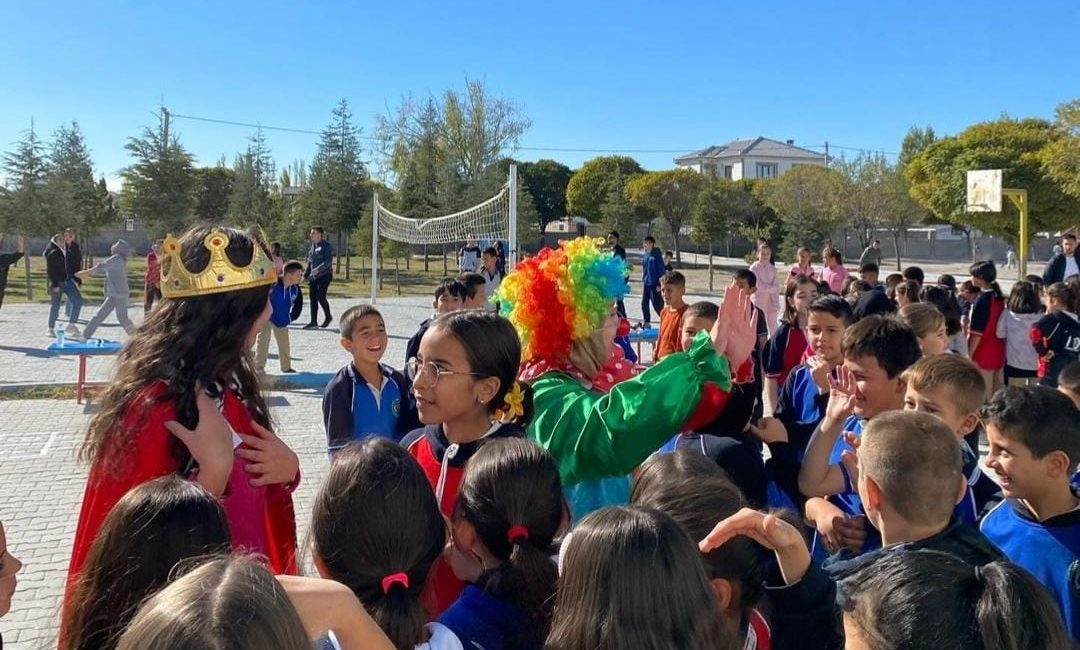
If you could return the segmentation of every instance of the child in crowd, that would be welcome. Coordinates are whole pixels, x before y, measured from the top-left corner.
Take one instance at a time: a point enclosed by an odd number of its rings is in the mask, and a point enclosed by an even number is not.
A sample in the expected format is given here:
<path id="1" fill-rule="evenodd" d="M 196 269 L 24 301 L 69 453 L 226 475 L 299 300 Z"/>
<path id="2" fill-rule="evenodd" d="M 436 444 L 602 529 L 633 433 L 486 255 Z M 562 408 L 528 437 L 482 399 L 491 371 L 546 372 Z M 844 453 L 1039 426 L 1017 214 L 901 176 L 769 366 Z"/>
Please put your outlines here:
<path id="1" fill-rule="evenodd" d="M 972 305 L 968 331 L 968 345 L 970 357 L 983 374 L 987 385 L 987 398 L 1001 387 L 1003 382 L 1002 369 L 1005 364 L 1005 340 L 997 335 L 997 324 L 1005 307 L 1004 297 L 996 279 L 996 268 L 992 261 L 981 261 L 973 264 L 970 268 L 973 286 L 980 292 Z"/>
<path id="2" fill-rule="evenodd" d="M 679 431 L 691 431 L 716 419 L 728 406 L 733 373 L 738 384 L 752 381 L 752 369 L 745 365 L 755 340 L 748 296 L 736 287 L 728 287 L 713 330 L 698 334 L 687 351 L 672 353 L 647 370 L 628 363 L 614 341 L 620 321 L 614 310 L 615 301 L 626 291 L 624 262 L 601 248 L 600 240 L 578 238 L 525 260 L 505 279 L 498 295 L 522 342 L 524 362 L 519 378 L 532 386 L 536 413 L 528 427 L 529 436 L 546 448 L 556 461 L 575 516 L 580 516 L 606 504 L 625 503 L 629 493 L 628 473 Z"/>
<path id="3" fill-rule="evenodd" d="M 772 250 L 768 244 L 759 244 L 757 251 L 757 260 L 750 265 L 750 271 L 756 276 L 756 290 L 751 297 L 755 306 L 762 310 L 765 315 L 768 334 L 771 338 L 778 325 L 777 320 L 779 309 L 779 293 L 776 266 L 771 262 Z"/>
<path id="4" fill-rule="evenodd" d="M 580 522 L 563 548 L 561 578 L 551 630 L 545 648 L 551 650 L 646 648 L 697 648 L 715 650 L 734 650 L 738 645 L 738 631 L 726 625 L 718 614 L 721 610 L 717 596 L 709 580 L 696 543 L 670 516 L 653 510 L 623 506 L 605 508 L 590 515 Z"/>
<path id="5" fill-rule="evenodd" d="M 448 532 L 431 487 L 421 468 L 403 447 L 385 439 L 372 437 L 344 447 L 336 455 L 313 503 L 311 528 L 314 564 L 320 576 L 339 582 L 351 590 L 374 620 L 389 637 L 395 648 L 434 650 L 463 646 L 451 631 L 439 623 L 427 623 L 429 616 L 422 601 L 425 583 L 432 567 L 444 549 Z M 327 650 L 333 646 L 324 638 L 317 647 Z"/>
<path id="6" fill-rule="evenodd" d="M 467 309 L 485 309 L 487 306 L 485 291 L 486 282 L 484 276 L 477 272 L 468 272 L 460 274 L 457 278 L 457 281 L 462 284 L 465 289 L 465 293 L 462 308 Z"/>
<path id="7" fill-rule="evenodd" d="M 956 514 L 961 521 L 973 524 L 987 511 L 988 506 L 1000 500 L 1000 488 L 980 468 L 978 451 L 967 440 L 978 428 L 978 410 L 984 401 L 985 383 L 977 368 L 968 360 L 958 355 L 947 354 L 922 358 L 902 375 L 906 384 L 904 410 L 923 412 L 939 417 L 955 434 L 960 442 L 967 488 L 965 497 L 957 504 Z"/>
<path id="8" fill-rule="evenodd" d="M 949 352 L 949 340 L 944 316 L 934 305 L 923 303 L 912 303 L 900 308 L 898 317 L 910 327 L 918 339 L 923 358 Z"/>
<path id="9" fill-rule="evenodd" d="M 688 306 L 683 299 L 685 292 L 685 276 L 677 271 L 668 271 L 661 280 L 660 291 L 665 305 L 660 316 L 660 326 L 654 361 L 658 361 L 668 354 L 682 350 L 680 331 L 684 314 Z"/>
<path id="10" fill-rule="evenodd" d="M 650 326 L 651 320 L 650 307 L 659 314 L 663 306 L 661 297 L 659 293 L 659 285 L 662 277 L 667 270 L 660 251 L 656 246 L 655 238 L 650 235 L 645 237 L 642 242 L 643 253 L 642 258 L 642 294 L 641 305 L 643 318 L 642 323 L 647 330 Z"/>
<path id="11" fill-rule="evenodd" d="M 106 518 L 90 550 L 62 622 L 60 647 L 66 650 L 86 650 L 114 647 L 141 603 L 176 578 L 174 568 L 182 561 L 229 552 L 230 536 L 225 512 L 218 500 L 197 484 L 174 475 L 147 482 L 128 492 L 116 505 Z"/>
<path id="12" fill-rule="evenodd" d="M 160 300 L 161 296 L 161 258 L 163 239 L 158 239 L 154 241 L 151 251 L 146 257 L 146 271 L 144 277 L 144 314 L 148 313 L 156 301 Z"/>
<path id="13" fill-rule="evenodd" d="M 828 284 L 830 291 L 834 293 L 841 293 L 844 285 L 849 276 L 849 272 L 843 265 L 841 252 L 833 248 L 829 248 L 825 250 L 824 268 L 821 279 Z"/>
<path id="14" fill-rule="evenodd" d="M 807 497 L 806 515 L 815 525 L 819 538 L 823 538 L 829 550 L 835 552 L 842 545 L 857 550 L 871 550 L 879 545 L 878 537 L 867 532 L 862 504 L 841 461 L 843 452 L 854 450 L 845 438 L 861 436 L 863 425 L 884 412 L 902 409 L 905 389 L 901 373 L 917 361 L 921 353 L 917 339 L 909 327 L 893 317 L 869 316 L 857 322 L 844 333 L 842 348 L 844 359 L 835 379 L 830 378 L 830 396 L 824 417 L 808 443 L 798 481 L 800 492 Z M 830 495 L 835 495 L 828 501 L 816 498 Z"/>
<path id="15" fill-rule="evenodd" d="M 1038 356 L 1038 369 L 1039 383 L 1053 388 L 1057 386 L 1057 378 L 1063 369 L 1071 363 L 1077 361 L 1080 350 L 1080 322 L 1077 315 L 1077 297 L 1069 284 L 1058 282 L 1047 287 L 1047 313 L 1035 322 L 1030 331 L 1030 340 Z"/>
<path id="16" fill-rule="evenodd" d="M 801 275 L 787 285 L 784 296 L 784 309 L 780 326 L 767 343 L 763 357 L 763 363 L 766 380 L 765 385 L 769 404 L 776 405 L 780 388 L 791 371 L 802 362 L 807 349 L 806 331 L 809 305 L 818 296 L 816 283 L 811 279 Z"/>
<path id="17" fill-rule="evenodd" d="M 1031 328 L 1042 316 L 1043 308 L 1036 289 L 1032 282 L 1020 281 L 1013 286 L 1004 311 L 998 321 L 996 335 L 1006 341 L 1004 373 L 1003 378 L 1005 385 L 1023 385 L 1034 382 L 1038 368 L 1038 355 L 1032 343 Z"/>
<path id="18" fill-rule="evenodd" d="M 469 461 L 459 492 L 452 524 L 453 530 L 450 560 L 457 577 L 470 583 L 456 602 L 438 620 L 455 633 L 466 647 L 481 647 L 486 650 L 517 649 L 542 649 L 550 626 L 553 601 L 558 581 L 557 566 L 551 561 L 549 550 L 567 518 L 567 510 L 557 468 L 550 455 L 534 442 L 524 439 L 500 439 L 489 442 Z"/>
<path id="19" fill-rule="evenodd" d="M 485 297 L 485 307 L 496 312 L 496 306 L 490 302 L 491 297 L 495 294 L 502 280 L 502 274 L 498 268 L 498 251 L 493 247 L 487 247 L 482 254 L 482 266 L 479 273 L 484 277 L 485 283 L 484 293 Z"/>
<path id="20" fill-rule="evenodd" d="M 892 554 L 845 577 L 838 585 L 847 649 L 864 650 L 883 648 L 949 648 L 953 650 L 1006 650 L 1037 647 L 1042 650 L 1068 650 L 1073 647 L 1051 597 L 1027 572 L 1006 561 L 995 561 L 973 570 L 970 565 L 946 553 L 927 549 Z"/>
<path id="21" fill-rule="evenodd" d="M 923 285 L 920 294 L 920 301 L 935 306 L 944 318 L 949 351 L 967 356 L 967 343 L 961 319 L 961 313 L 955 295 L 942 285 Z"/>
<path id="22" fill-rule="evenodd" d="M 776 650 L 821 648 L 823 638 L 831 638 L 833 605 L 827 590 L 828 584 L 817 575 L 805 577 L 802 582 L 820 589 L 784 589 L 785 584 L 779 571 L 761 560 L 757 546 L 750 538 L 738 537 L 703 555 L 707 576 L 720 602 L 720 615 L 727 628 L 738 630 L 744 650 L 767 647 Z M 744 505 L 743 496 L 721 469 L 698 454 L 678 452 L 654 455 L 636 472 L 631 499 L 635 506 L 655 509 L 670 516 L 685 529 L 693 540 L 705 539 L 718 519 L 735 515 Z M 758 607 L 771 613 L 769 622 Z"/>
<path id="23" fill-rule="evenodd" d="M 910 266 L 903 269 L 902 274 L 905 281 L 912 281 L 918 284 L 920 289 L 924 283 L 925 277 L 924 271 L 919 266 Z"/>
<path id="24" fill-rule="evenodd" d="M 751 354 L 750 360 L 753 365 L 753 384 L 751 389 L 757 397 L 758 405 L 754 411 L 753 416 L 755 420 L 762 416 L 764 408 L 764 376 L 762 359 L 769 337 L 767 318 L 762 310 L 751 303 L 751 316 L 756 318 L 755 331 L 756 339 Z M 747 268 L 735 270 L 733 284 L 747 295 L 753 296 L 757 291 L 755 274 Z"/>
<path id="25" fill-rule="evenodd" d="M 809 304 L 807 320 L 807 335 L 810 355 L 787 376 L 773 415 L 784 427 L 786 441 L 770 444 L 771 457 L 769 464 L 772 476 L 795 504 L 802 505 L 803 499 L 798 489 L 798 473 L 810 437 L 824 416 L 830 392 L 829 380 L 844 361 L 842 342 L 845 331 L 853 321 L 851 306 L 839 296 L 821 296 Z M 770 428 L 770 420 L 766 418 L 761 428 Z"/>
<path id="26" fill-rule="evenodd" d="M 785 285 L 792 284 L 800 275 L 812 280 L 816 279 L 815 275 L 815 271 L 811 264 L 811 250 L 805 247 L 800 247 L 797 252 L 797 256 L 796 261 L 789 270 Z"/>
<path id="27" fill-rule="evenodd" d="M 433 319 L 438 316 L 462 309 L 466 298 L 467 291 L 464 285 L 456 279 L 446 278 L 439 283 L 435 290 L 432 307 L 436 315 L 422 321 L 417 331 L 407 342 L 405 360 L 406 364 L 417 355 L 423 336 Z"/>
<path id="28" fill-rule="evenodd" d="M 288 325 L 301 316 L 303 308 L 303 294 L 299 285 L 303 278 L 303 265 L 298 261 L 291 261 L 283 266 L 284 272 L 270 289 L 270 302 L 272 311 L 269 321 L 261 328 L 257 341 L 256 364 L 260 372 L 264 372 L 269 351 L 270 339 L 272 333 L 277 345 L 281 373 L 296 373 L 291 364 L 290 343 Z"/>
<path id="29" fill-rule="evenodd" d="M 1080 639 L 1080 502 L 1070 482 L 1080 458 L 1080 423 L 1075 405 L 1063 394 L 1043 386 L 1006 387 L 981 408 L 979 415 L 985 425 L 990 449 L 986 464 L 997 476 L 1006 500 L 988 514 L 981 523 L 981 531 L 1014 562 L 1027 570 L 1049 590 L 1061 609 L 1073 641 Z"/>
<path id="30" fill-rule="evenodd" d="M 350 591 L 342 585 L 330 581 L 292 576 L 275 576 L 261 563 L 244 555 L 207 560 L 143 603 L 117 645 L 117 650 L 228 648 L 232 650 L 308 650 L 313 647 L 310 635 L 322 636 L 327 630 L 334 630 L 333 647 L 339 650 L 395 650 L 393 646 Z"/>
<path id="31" fill-rule="evenodd" d="M 461 248 L 458 253 L 459 272 L 475 272 L 480 268 L 482 252 L 478 245 L 474 236 L 470 234 L 467 237 L 466 245 Z"/>
<path id="32" fill-rule="evenodd" d="M 408 365 L 419 418 L 425 426 L 407 435 L 401 442 L 419 463 L 435 493 L 441 511 L 447 518 L 453 515 L 466 462 L 490 439 L 508 437 L 523 437 L 532 412 L 531 389 L 515 379 L 521 363 L 521 344 L 510 321 L 490 312 L 473 310 L 446 314 L 435 319 L 421 341 L 420 350 Z M 435 605 L 433 613 L 441 613 L 460 595 L 464 585 L 444 562 L 439 562 L 429 584 Z"/>
<path id="33" fill-rule="evenodd" d="M 114 378 L 104 392 L 81 449 L 81 458 L 91 463 L 74 542 L 69 572 L 69 589 L 77 583 L 92 544 L 108 513 L 129 490 L 162 475 L 178 474 L 195 481 L 221 500 L 229 521 L 233 547 L 265 555 L 276 573 L 295 573 L 295 525 L 291 493 L 299 482 L 299 462 L 295 453 L 271 431 L 270 416 L 249 351 L 271 311 L 267 291 L 277 277 L 264 244 L 242 230 L 202 225 L 193 227 L 180 239 L 165 239 L 162 287 L 164 298 L 119 353 Z"/>
<path id="34" fill-rule="evenodd" d="M 1080 408 L 1080 361 L 1073 361 L 1066 366 L 1061 372 L 1058 377 L 1058 390 L 1067 396 Z"/>
<path id="35" fill-rule="evenodd" d="M 919 302 L 919 293 L 922 286 L 913 280 L 903 280 L 894 287 L 894 298 L 898 308 L 901 309 L 907 305 Z"/>
<path id="36" fill-rule="evenodd" d="M 663 264 L 665 273 L 669 273 L 674 271 L 673 261 L 675 256 L 673 251 L 668 250 L 664 252 L 663 257 Z"/>
<path id="37" fill-rule="evenodd" d="M 280 242 L 275 241 L 270 244 L 271 259 L 280 278 L 285 273 L 285 262 L 282 253 L 282 247 Z"/>
<path id="38" fill-rule="evenodd" d="M 326 386 L 322 406 L 328 453 L 332 456 L 349 442 L 373 436 L 385 437 L 397 441 L 418 426 L 414 403 L 409 394 L 409 383 L 404 374 L 380 362 L 389 342 L 383 318 L 377 309 L 370 305 L 358 305 L 345 310 L 340 319 L 340 346 L 351 355 L 352 361 L 337 372 Z"/>
<path id="39" fill-rule="evenodd" d="M 861 280 L 867 283 L 872 288 L 883 288 L 879 280 L 879 268 L 877 264 L 873 263 L 865 263 L 860 265 L 859 272 Z"/>
<path id="40" fill-rule="evenodd" d="M 128 315 L 130 292 L 127 274 L 127 259 L 130 253 L 129 245 L 121 238 L 110 247 L 111 256 L 93 267 L 75 273 L 76 278 L 84 278 L 92 275 L 105 277 L 104 294 L 104 301 L 87 325 L 82 334 L 84 338 L 90 339 L 109 314 L 115 310 L 118 322 L 129 336 L 136 330 Z"/>

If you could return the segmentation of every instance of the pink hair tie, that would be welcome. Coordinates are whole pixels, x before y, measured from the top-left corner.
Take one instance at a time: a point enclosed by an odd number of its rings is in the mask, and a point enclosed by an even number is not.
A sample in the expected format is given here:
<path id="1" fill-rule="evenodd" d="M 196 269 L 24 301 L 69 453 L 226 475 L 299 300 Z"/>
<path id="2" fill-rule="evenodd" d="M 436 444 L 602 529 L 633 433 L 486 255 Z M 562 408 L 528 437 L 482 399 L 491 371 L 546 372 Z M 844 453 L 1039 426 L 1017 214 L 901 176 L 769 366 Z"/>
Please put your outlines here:
<path id="1" fill-rule="evenodd" d="M 384 594 L 388 594 L 391 588 L 395 584 L 401 584 L 405 589 L 409 589 L 409 580 L 407 574 L 403 572 L 398 572 L 400 573 L 389 574 L 382 579 L 381 584 Z"/>
<path id="2" fill-rule="evenodd" d="M 519 524 L 511 526 L 508 530 L 507 535 L 508 541 L 512 544 L 529 539 L 529 530 L 524 526 Z"/>

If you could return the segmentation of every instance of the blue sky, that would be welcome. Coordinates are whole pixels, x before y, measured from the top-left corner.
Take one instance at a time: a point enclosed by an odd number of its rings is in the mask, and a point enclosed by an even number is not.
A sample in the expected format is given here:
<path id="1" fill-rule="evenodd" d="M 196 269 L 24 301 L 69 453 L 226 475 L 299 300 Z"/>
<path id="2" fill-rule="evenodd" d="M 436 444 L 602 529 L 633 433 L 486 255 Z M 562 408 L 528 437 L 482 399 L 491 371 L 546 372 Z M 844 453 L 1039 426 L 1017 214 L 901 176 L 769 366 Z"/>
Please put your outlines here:
<path id="1" fill-rule="evenodd" d="M 1002 115 L 1050 117 L 1057 103 L 1080 96 L 1080 2 L 1048 1 L 1031 10 L 1016 2 L 809 2 L 803 1 L 670 3 L 666 2 L 409 2 L 80 2 L 6 3 L 0 25 L 0 147 L 7 151 L 32 119 L 45 135 L 63 122 L 77 119 L 86 135 L 99 171 L 115 188 L 118 171 L 129 162 L 122 144 L 143 125 L 152 125 L 161 100 L 175 113 L 314 130 L 323 127 L 337 98 L 348 98 L 359 124 L 370 134 L 375 117 L 408 93 L 437 93 L 468 78 L 483 79 L 492 93 L 513 99 L 534 122 L 521 145 L 559 149 L 689 150 L 758 134 L 814 146 L 822 143 L 894 152 L 910 124 L 932 124 L 939 133 L 956 132 L 970 123 Z M 252 129 L 178 120 L 174 124 L 185 146 L 205 165 L 243 149 Z M 315 136 L 266 132 L 279 165 L 313 156 Z M 519 159 L 553 158 L 574 166 L 602 152 L 518 151 Z M 647 169 L 671 168 L 673 153 L 633 153 Z"/>

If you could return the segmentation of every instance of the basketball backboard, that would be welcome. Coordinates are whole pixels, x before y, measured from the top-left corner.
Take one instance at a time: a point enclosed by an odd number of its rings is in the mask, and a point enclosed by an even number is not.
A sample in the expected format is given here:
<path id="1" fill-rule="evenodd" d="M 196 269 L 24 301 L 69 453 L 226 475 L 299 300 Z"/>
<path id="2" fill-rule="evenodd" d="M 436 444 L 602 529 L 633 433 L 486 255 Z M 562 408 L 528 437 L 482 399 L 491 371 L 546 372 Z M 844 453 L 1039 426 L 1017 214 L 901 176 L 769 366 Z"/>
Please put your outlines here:
<path id="1" fill-rule="evenodd" d="M 984 212 L 997 213 L 1002 211 L 1002 170 L 971 170 L 967 172 L 967 212 Z"/>

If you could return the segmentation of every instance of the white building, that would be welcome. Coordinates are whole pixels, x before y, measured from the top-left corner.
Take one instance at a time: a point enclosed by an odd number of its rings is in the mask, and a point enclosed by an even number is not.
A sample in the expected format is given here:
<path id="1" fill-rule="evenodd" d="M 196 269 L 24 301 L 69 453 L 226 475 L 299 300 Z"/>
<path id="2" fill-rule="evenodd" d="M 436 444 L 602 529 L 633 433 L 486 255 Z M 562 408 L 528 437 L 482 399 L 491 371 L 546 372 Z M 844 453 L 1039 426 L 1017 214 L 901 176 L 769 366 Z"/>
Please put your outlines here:
<path id="1" fill-rule="evenodd" d="M 782 142 L 759 136 L 750 140 L 737 140 L 721 146 L 713 146 L 677 157 L 674 161 L 678 167 L 689 169 L 718 178 L 734 180 L 777 177 L 797 165 L 826 165 L 826 155 L 796 146 L 793 140 Z"/>

